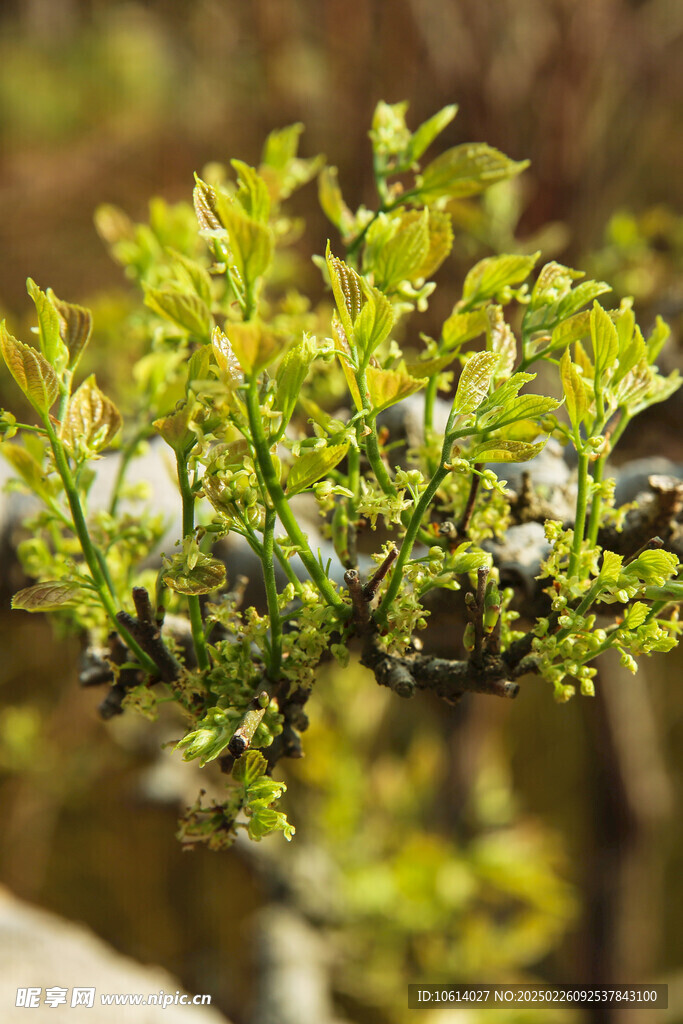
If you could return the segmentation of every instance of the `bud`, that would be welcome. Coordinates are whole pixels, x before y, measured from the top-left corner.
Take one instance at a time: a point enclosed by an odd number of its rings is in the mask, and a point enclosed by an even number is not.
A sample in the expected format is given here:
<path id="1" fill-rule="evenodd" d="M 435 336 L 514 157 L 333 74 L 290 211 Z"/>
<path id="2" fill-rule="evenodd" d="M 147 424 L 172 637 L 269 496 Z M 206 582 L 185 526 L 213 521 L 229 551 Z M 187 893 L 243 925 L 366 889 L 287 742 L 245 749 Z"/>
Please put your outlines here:
<path id="1" fill-rule="evenodd" d="M 11 413 L 5 410 L 0 410 L 0 440 L 8 440 L 15 436 L 17 432 L 16 419 Z"/>
<path id="2" fill-rule="evenodd" d="M 463 644 L 466 651 L 471 653 L 474 649 L 475 643 L 475 628 L 473 622 L 468 622 L 465 628 L 463 639 Z"/>

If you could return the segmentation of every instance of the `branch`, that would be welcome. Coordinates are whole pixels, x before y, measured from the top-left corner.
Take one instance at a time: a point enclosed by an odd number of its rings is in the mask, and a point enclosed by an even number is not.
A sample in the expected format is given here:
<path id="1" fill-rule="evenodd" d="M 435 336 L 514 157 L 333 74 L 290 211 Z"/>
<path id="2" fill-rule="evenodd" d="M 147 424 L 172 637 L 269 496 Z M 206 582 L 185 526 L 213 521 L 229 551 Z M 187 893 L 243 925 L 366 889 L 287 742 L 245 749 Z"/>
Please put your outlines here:
<path id="1" fill-rule="evenodd" d="M 137 618 L 126 612 L 117 612 L 117 619 L 133 636 L 141 648 L 152 660 L 157 667 L 160 679 L 168 683 L 174 682 L 180 676 L 181 666 L 173 654 L 166 646 L 161 635 L 160 625 L 154 615 L 147 590 L 142 587 L 135 587 L 132 592 L 137 614 Z"/>

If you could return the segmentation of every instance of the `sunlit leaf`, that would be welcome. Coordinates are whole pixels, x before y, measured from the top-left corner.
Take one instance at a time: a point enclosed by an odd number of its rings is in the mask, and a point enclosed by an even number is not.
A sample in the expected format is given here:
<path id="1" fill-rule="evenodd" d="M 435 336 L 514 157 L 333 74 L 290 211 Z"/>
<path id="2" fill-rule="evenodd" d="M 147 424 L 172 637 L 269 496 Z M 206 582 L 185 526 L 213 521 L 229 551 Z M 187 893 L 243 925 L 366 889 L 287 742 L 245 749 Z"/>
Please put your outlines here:
<path id="1" fill-rule="evenodd" d="M 241 286 L 246 289 L 252 287 L 255 281 L 264 274 L 270 265 L 273 253 L 273 240 L 271 228 L 248 216 L 233 202 L 221 210 L 221 218 L 227 231 L 232 259 Z"/>
<path id="2" fill-rule="evenodd" d="M 121 416 L 115 404 L 101 392 L 96 383 L 94 375 L 90 375 L 71 397 L 61 427 L 61 438 L 72 452 L 79 451 L 90 453 L 99 452 L 108 445 L 121 428 L 122 422 Z"/>
<path id="3" fill-rule="evenodd" d="M 480 352 L 474 354 L 467 362 L 461 373 L 453 406 L 455 412 L 459 415 L 473 412 L 479 407 L 486 397 L 494 369 L 499 357 L 496 353 L 488 352 Z"/>
<path id="4" fill-rule="evenodd" d="M 276 376 L 277 385 L 274 403 L 274 408 L 282 413 L 282 430 L 288 424 L 294 411 L 304 381 L 307 375 L 310 365 L 316 354 L 316 347 L 312 338 L 305 334 L 301 341 L 287 351 L 279 364 Z"/>
<path id="5" fill-rule="evenodd" d="M 366 300 L 353 326 L 353 334 L 358 352 L 365 363 L 371 355 L 386 339 L 391 331 L 395 318 L 393 308 L 390 302 L 382 292 L 375 288 L 371 288 L 364 284 L 363 291 Z"/>
<path id="6" fill-rule="evenodd" d="M 602 564 L 599 575 L 600 580 L 605 583 L 616 583 L 620 574 L 623 562 L 623 556 L 611 551 L 604 551 Z"/>
<path id="7" fill-rule="evenodd" d="M 426 386 L 429 381 L 425 378 L 417 378 L 400 369 L 382 369 L 377 367 L 369 366 L 367 370 L 367 382 L 372 404 L 373 411 L 379 412 L 402 400 Z"/>
<path id="8" fill-rule="evenodd" d="M 483 258 L 467 274 L 463 288 L 463 302 L 469 306 L 476 304 L 480 305 L 489 299 L 499 296 L 504 297 L 504 291 L 525 281 L 537 261 L 540 253 L 529 255 L 505 255 Z"/>
<path id="9" fill-rule="evenodd" d="M 24 482 L 35 495 L 45 501 L 50 501 L 51 493 L 47 483 L 46 476 L 36 458 L 23 445 L 14 443 L 2 443 L 0 447 L 0 452 Z"/>
<path id="10" fill-rule="evenodd" d="M 210 337 L 213 324 L 213 319 L 206 303 L 197 295 L 179 291 L 171 287 L 155 288 L 147 286 L 145 290 L 145 304 L 155 312 L 190 334 L 203 339 Z"/>
<path id="11" fill-rule="evenodd" d="M 348 450 L 349 444 L 331 445 L 303 454 L 296 460 L 289 473 L 287 480 L 287 492 L 289 496 L 301 492 L 323 477 L 343 459 Z"/>
<path id="12" fill-rule="evenodd" d="M 461 198 L 478 194 L 497 182 L 508 179 L 520 173 L 529 165 L 529 161 L 514 161 L 495 149 L 483 143 L 470 143 L 460 145 L 446 151 L 429 164 L 417 179 L 420 197 L 427 204 L 442 198 Z"/>
<path id="13" fill-rule="evenodd" d="M 348 338 L 352 336 L 354 323 L 360 314 L 363 303 L 362 279 L 359 274 L 340 259 L 332 254 L 328 242 L 326 254 L 326 262 L 338 312 L 345 332 Z"/>
<path id="14" fill-rule="evenodd" d="M 553 305 L 561 300 L 571 289 L 574 281 L 583 277 L 583 272 L 577 271 L 553 261 L 547 264 L 542 268 L 532 291 L 528 309 L 532 311 L 544 306 Z"/>
<path id="15" fill-rule="evenodd" d="M 27 278 L 27 291 L 34 303 L 38 317 L 40 346 L 43 355 L 58 375 L 65 369 L 69 361 L 69 351 L 62 338 L 62 326 L 59 314 L 49 295 L 42 291 L 31 278 Z"/>
<path id="16" fill-rule="evenodd" d="M 224 329 L 229 342 L 240 365 L 246 374 L 258 373 L 277 357 L 282 351 L 285 345 L 285 338 L 257 320 L 247 322 L 226 322 Z"/>
<path id="17" fill-rule="evenodd" d="M 671 330 L 668 324 L 658 315 L 655 322 L 655 326 L 647 341 L 648 358 L 651 363 L 655 362 L 662 348 L 671 334 Z"/>
<path id="18" fill-rule="evenodd" d="M 545 441 L 532 444 L 520 441 L 494 439 L 476 446 L 467 453 L 470 462 L 511 463 L 525 462 L 534 458 L 541 452 L 545 445 Z"/>
<path id="19" fill-rule="evenodd" d="M 617 330 L 610 316 L 596 301 L 590 315 L 590 328 L 594 360 L 596 388 L 599 380 L 602 384 L 603 376 L 610 376 L 615 366 L 619 350 L 619 343 Z"/>
<path id="20" fill-rule="evenodd" d="M 92 330 L 92 312 L 82 306 L 60 300 L 49 288 L 47 293 L 55 308 L 60 318 L 60 335 L 69 352 L 68 368 L 73 371 L 77 366 L 83 352 L 89 341 Z"/>
<path id="21" fill-rule="evenodd" d="M 634 577 L 647 584 L 662 585 L 666 580 L 677 572 L 679 564 L 678 558 L 675 554 L 662 550 L 646 550 L 622 569 L 622 576 Z"/>
<path id="22" fill-rule="evenodd" d="M 38 412 L 45 416 L 59 395 L 59 383 L 55 371 L 45 357 L 35 349 L 15 339 L 7 330 L 4 321 L 0 325 L 0 345 L 5 362 L 16 382 L 24 394 Z"/>
<path id="23" fill-rule="evenodd" d="M 318 178 L 318 195 L 321 208 L 327 217 L 337 228 L 343 238 L 350 232 L 354 225 L 354 216 L 344 200 L 338 181 L 338 172 L 336 167 L 324 166 Z"/>
<path id="24" fill-rule="evenodd" d="M 509 424 L 525 419 L 536 420 L 557 408 L 560 403 L 549 397 L 534 395 L 521 395 L 510 406 L 492 413 L 486 418 L 485 425 L 486 429 L 498 429 Z"/>
<path id="25" fill-rule="evenodd" d="M 174 250 L 170 250 L 172 262 L 177 278 L 197 295 L 209 309 L 212 301 L 212 293 L 211 278 L 206 268 L 196 261 L 181 253 Z"/>
<path id="26" fill-rule="evenodd" d="M 429 251 L 430 240 L 429 229 L 429 213 L 426 208 L 420 213 L 413 211 L 393 220 L 399 225 L 377 250 L 372 263 L 372 269 L 376 286 L 384 291 L 391 292 L 405 280 L 411 280 L 419 276 L 420 269 L 425 262 Z"/>
<path id="27" fill-rule="evenodd" d="M 585 417 L 587 410 L 587 406 L 584 381 L 572 361 L 567 349 L 560 360 L 560 373 L 567 411 L 574 430 L 578 430 Z"/>
<path id="28" fill-rule="evenodd" d="M 458 105 L 452 104 L 443 108 L 420 125 L 411 138 L 408 147 L 408 156 L 410 163 L 417 161 L 424 153 L 438 136 L 456 116 L 458 109 Z"/>
<path id="29" fill-rule="evenodd" d="M 239 361 L 228 338 L 222 330 L 217 326 L 212 330 L 211 345 L 215 359 L 224 379 L 233 387 L 237 387 L 242 383 L 243 375 Z"/>
<path id="30" fill-rule="evenodd" d="M 444 323 L 442 329 L 442 342 L 445 349 L 454 350 L 466 342 L 473 339 L 486 332 L 489 322 L 485 310 L 480 309 L 464 313 L 454 312 Z"/>

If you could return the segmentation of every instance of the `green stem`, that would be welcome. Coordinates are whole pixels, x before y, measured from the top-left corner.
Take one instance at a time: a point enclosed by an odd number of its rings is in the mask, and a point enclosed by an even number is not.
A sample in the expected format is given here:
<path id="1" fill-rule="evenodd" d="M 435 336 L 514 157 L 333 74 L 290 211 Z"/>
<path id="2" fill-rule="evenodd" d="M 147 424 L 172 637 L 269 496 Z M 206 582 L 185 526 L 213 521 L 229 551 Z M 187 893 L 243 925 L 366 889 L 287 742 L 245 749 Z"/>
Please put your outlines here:
<path id="1" fill-rule="evenodd" d="M 419 535 L 422 521 L 439 487 L 450 471 L 447 465 L 454 442 L 458 437 L 466 435 L 468 430 L 452 431 L 455 414 L 452 410 L 448 422 L 439 465 L 422 495 L 411 516 L 389 584 L 376 614 L 377 621 L 385 625 L 388 610 L 396 596 L 400 587 L 406 562 L 409 558 L 416 539 Z"/>
<path id="2" fill-rule="evenodd" d="M 448 474 L 448 470 L 442 464 L 436 471 L 422 495 L 412 514 L 388 587 L 376 614 L 376 620 L 382 624 L 386 623 L 387 613 L 399 590 L 405 565 L 410 555 L 421 526 L 422 520 L 427 511 L 438 488 Z"/>
<path id="3" fill-rule="evenodd" d="M 109 514 L 113 517 L 116 513 L 122 487 L 129 464 L 141 440 L 148 434 L 149 429 L 146 425 L 137 431 L 129 441 L 122 447 L 120 455 L 120 460 L 110 500 Z"/>
<path id="4" fill-rule="evenodd" d="M 366 454 L 376 478 L 382 489 L 387 495 L 396 496 L 397 491 L 381 458 L 376 428 L 368 393 L 366 374 L 366 368 L 362 365 L 356 376 L 357 383 L 360 394 L 363 410 L 363 416 L 358 425 L 358 436 L 359 444 L 364 441 Z M 369 433 L 365 433 L 366 429 Z"/>
<path id="5" fill-rule="evenodd" d="M 192 536 L 194 532 L 194 513 L 195 497 L 191 487 L 188 474 L 187 459 L 188 453 L 176 452 L 177 473 L 182 502 L 182 519 L 183 539 Z M 198 666 L 202 670 L 208 669 L 210 664 L 206 644 L 206 639 L 198 595 L 188 595 L 187 600 L 194 648 Z"/>
<path id="6" fill-rule="evenodd" d="M 262 561 L 267 601 L 270 623 L 270 634 L 271 638 L 269 675 L 272 681 L 276 682 L 279 678 L 282 656 L 282 626 L 278 603 L 278 598 L 273 557 L 274 553 L 274 530 L 276 519 L 276 514 L 274 508 L 266 508 L 264 530 L 263 534 Z"/>
<path id="7" fill-rule="evenodd" d="M 577 574 L 584 536 L 587 506 L 588 478 L 588 469 L 589 459 L 587 454 L 582 450 L 581 441 L 577 437 L 578 465 L 578 486 L 576 512 L 573 543 L 568 566 L 568 578 Z"/>
<path id="8" fill-rule="evenodd" d="M 429 380 L 425 393 L 424 422 L 424 427 L 425 441 L 427 440 L 428 434 L 433 428 L 433 416 L 438 387 L 438 374 L 434 374 Z"/>
<path id="9" fill-rule="evenodd" d="M 336 592 L 322 567 L 311 551 L 306 537 L 299 525 L 290 507 L 274 468 L 270 455 L 269 447 L 263 426 L 258 397 L 258 380 L 254 375 L 249 382 L 246 395 L 248 416 L 254 449 L 265 486 L 279 518 L 292 542 L 299 548 L 298 553 L 310 576 L 321 594 L 330 606 L 334 608 L 345 618 L 349 613 L 349 607 Z"/>
<path id="10" fill-rule="evenodd" d="M 347 482 L 349 490 L 353 491 L 353 497 L 347 498 L 347 543 L 351 567 L 357 567 L 358 562 L 357 553 L 357 505 L 360 494 L 360 451 L 352 445 L 348 452 L 348 475 Z"/>
<path id="11" fill-rule="evenodd" d="M 608 456 L 613 450 L 630 421 L 630 417 L 622 410 L 620 421 L 611 435 L 609 451 L 597 461 L 593 476 L 594 484 L 599 484 L 603 481 L 604 469 Z M 593 547 L 596 543 L 599 530 L 602 507 L 602 498 L 597 492 L 593 498 L 587 533 L 589 542 Z"/>
<path id="12" fill-rule="evenodd" d="M 73 527 L 76 533 L 94 585 L 103 606 L 114 627 L 128 648 L 136 657 L 144 669 L 151 675 L 158 675 L 158 669 L 155 663 L 140 647 L 125 627 L 117 620 L 117 609 L 113 599 L 113 588 L 103 573 L 97 550 L 90 536 L 80 500 L 73 478 L 65 451 L 54 430 L 51 422 L 47 416 L 44 421 L 58 472 L 62 481 L 72 515 Z"/>

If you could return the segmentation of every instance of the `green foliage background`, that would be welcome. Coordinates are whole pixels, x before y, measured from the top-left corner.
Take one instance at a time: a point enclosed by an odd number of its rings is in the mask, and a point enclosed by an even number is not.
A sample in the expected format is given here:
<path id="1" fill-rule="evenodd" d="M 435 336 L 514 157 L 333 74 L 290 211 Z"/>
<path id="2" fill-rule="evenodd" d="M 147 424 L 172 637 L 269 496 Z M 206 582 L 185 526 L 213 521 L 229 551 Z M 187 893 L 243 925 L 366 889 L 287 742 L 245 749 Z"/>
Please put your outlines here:
<path id="1" fill-rule="evenodd" d="M 0 26 L 1 183 L 0 192 L 0 303 L 18 325 L 27 314 L 24 280 L 28 273 L 60 295 L 95 305 L 98 353 L 107 352 L 106 391 L 124 383 L 132 356 L 116 333 L 131 300 L 91 226 L 94 207 L 112 201 L 143 220 L 149 195 L 186 198 L 195 168 L 236 155 L 255 162 L 267 130 L 299 119 L 307 124 L 304 153 L 328 152 L 355 204 L 369 195 L 366 127 L 377 99 L 410 98 L 413 125 L 449 101 L 461 104 L 455 139 L 483 139 L 533 166 L 520 190 L 501 191 L 481 217 L 463 205 L 460 216 L 475 239 L 449 263 L 447 273 L 460 282 L 464 266 L 517 240 L 571 264 L 592 251 L 592 275 L 622 283 L 650 312 L 680 319 L 682 254 L 680 149 L 682 68 L 674 56 L 683 17 L 670 2 L 443 2 L 427 0 L 218 3 L 34 2 L 6 6 Z M 276 852 L 272 868 L 334 944 L 336 993 L 349 1020 L 400 1020 L 406 980 L 591 979 L 600 968 L 616 981 L 673 980 L 682 963 L 680 860 L 683 838 L 669 815 L 680 788 L 683 702 L 676 688 L 680 654 L 632 681 L 615 664 L 595 705 L 554 706 L 538 683 L 509 708 L 476 699 L 456 710 L 399 708 L 389 694 L 359 686 L 353 671 L 324 678 L 309 738 L 309 756 L 290 774 L 290 792 L 308 808 L 299 821 L 302 853 Z M 18 623 L 2 621 L 4 658 L 0 683 L 0 795 L 5 823 L 0 841 L 0 877 L 16 891 L 90 923 L 114 944 L 144 959 L 161 960 L 197 991 L 211 991 L 238 1023 L 245 1020 L 258 969 L 242 940 L 253 910 L 274 898 L 260 875 L 233 854 L 180 856 L 172 841 L 176 807 L 140 797 L 139 767 L 156 759 L 137 722 L 103 727 L 74 683 L 74 661 L 55 674 L 44 623 Z M 302 248 L 327 231 L 310 190 L 297 199 L 310 224 Z M 663 451 L 662 421 L 654 418 L 631 444 Z M 317 269 L 300 260 L 301 289 L 319 287 Z M 680 440 L 667 438 L 667 453 L 679 459 Z M 131 814 L 131 801 L 142 799 L 145 813 Z"/>

